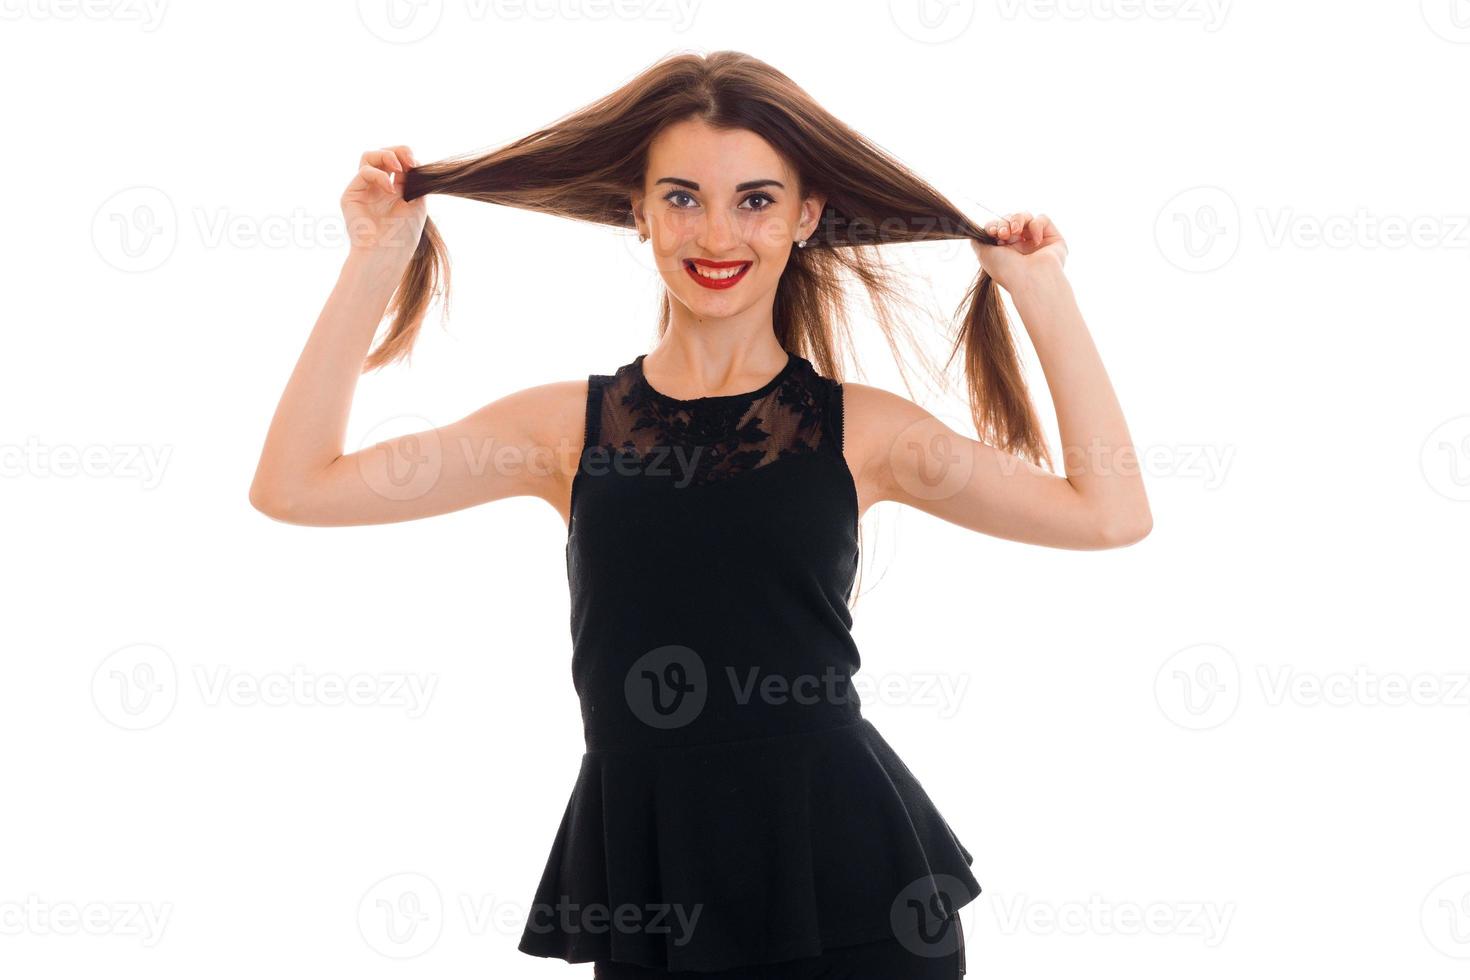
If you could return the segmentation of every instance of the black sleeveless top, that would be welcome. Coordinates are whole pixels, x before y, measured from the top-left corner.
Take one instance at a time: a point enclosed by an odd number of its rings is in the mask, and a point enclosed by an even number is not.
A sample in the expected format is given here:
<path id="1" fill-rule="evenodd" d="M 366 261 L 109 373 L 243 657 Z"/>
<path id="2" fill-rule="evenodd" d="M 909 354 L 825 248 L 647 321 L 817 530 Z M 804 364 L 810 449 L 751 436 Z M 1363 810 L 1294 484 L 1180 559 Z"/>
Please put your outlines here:
<path id="1" fill-rule="evenodd" d="M 849 680 L 860 664 L 848 605 L 858 563 L 858 497 L 843 451 L 842 387 L 790 352 L 784 369 L 756 391 L 680 400 L 653 390 L 642 374 L 643 354 L 611 374 L 589 377 L 584 445 L 572 486 L 566 558 L 571 597 L 572 677 L 581 705 L 586 751 L 520 942 L 521 952 L 573 961 L 614 960 L 667 970 L 710 971 L 817 955 L 824 949 L 901 936 L 904 930 L 930 927 L 979 894 L 970 857 L 909 770 L 866 719 Z"/>

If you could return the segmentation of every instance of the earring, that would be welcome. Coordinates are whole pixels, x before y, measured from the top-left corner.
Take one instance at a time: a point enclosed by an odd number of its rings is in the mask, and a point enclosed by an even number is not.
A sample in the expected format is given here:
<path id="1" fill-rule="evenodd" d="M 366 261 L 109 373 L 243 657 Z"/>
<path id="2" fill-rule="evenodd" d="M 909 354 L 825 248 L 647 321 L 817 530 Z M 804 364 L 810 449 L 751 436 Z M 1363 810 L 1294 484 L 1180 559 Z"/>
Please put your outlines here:
<path id="1" fill-rule="evenodd" d="M 800 248 L 804 248 L 807 243 L 807 239 L 802 239 L 797 241 L 797 246 Z"/>
<path id="2" fill-rule="evenodd" d="M 647 241 L 647 236 L 641 232 L 638 236 L 638 241 L 641 243 Z"/>

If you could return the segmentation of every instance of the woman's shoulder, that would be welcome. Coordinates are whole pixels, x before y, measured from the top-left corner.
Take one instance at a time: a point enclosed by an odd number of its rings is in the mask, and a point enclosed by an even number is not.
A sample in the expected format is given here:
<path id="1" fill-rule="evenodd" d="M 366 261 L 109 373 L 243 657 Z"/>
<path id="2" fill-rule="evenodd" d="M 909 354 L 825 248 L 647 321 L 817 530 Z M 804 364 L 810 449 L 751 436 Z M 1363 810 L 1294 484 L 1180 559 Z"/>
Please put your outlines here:
<path id="1" fill-rule="evenodd" d="M 549 451 L 556 459 L 555 469 L 566 478 L 575 471 L 576 459 L 581 451 L 587 416 L 586 408 L 590 384 L 587 376 L 579 379 L 558 380 L 536 384 L 512 391 L 487 404 L 471 418 L 480 422 L 483 436 L 492 438 L 504 452 L 513 449 L 543 455 Z M 497 447 L 487 447 L 491 452 Z"/>
<path id="2" fill-rule="evenodd" d="M 902 455 L 936 451 L 934 440 L 957 434 L 941 418 L 909 398 L 883 388 L 863 383 L 847 381 L 841 383 L 844 423 L 844 449 L 856 472 L 863 472 L 881 485 L 891 480 L 894 453 Z M 964 426 L 962 421 L 954 419 L 955 425 Z"/>

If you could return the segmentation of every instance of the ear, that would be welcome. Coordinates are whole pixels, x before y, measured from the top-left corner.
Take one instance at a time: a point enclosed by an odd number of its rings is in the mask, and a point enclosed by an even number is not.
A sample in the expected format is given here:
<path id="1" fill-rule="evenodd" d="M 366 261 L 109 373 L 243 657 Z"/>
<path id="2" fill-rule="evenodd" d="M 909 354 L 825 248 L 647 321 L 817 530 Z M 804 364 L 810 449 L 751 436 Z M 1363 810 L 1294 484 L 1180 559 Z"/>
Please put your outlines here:
<path id="1" fill-rule="evenodd" d="M 799 226 L 800 237 L 804 239 L 809 238 L 819 227 L 821 217 L 825 210 L 827 198 L 826 194 L 815 194 L 804 198 Z"/>
<path id="2" fill-rule="evenodd" d="M 647 222 L 643 214 L 644 196 L 642 190 L 634 190 L 630 192 L 630 208 L 638 234 L 645 235 L 649 233 L 646 226 Z"/>

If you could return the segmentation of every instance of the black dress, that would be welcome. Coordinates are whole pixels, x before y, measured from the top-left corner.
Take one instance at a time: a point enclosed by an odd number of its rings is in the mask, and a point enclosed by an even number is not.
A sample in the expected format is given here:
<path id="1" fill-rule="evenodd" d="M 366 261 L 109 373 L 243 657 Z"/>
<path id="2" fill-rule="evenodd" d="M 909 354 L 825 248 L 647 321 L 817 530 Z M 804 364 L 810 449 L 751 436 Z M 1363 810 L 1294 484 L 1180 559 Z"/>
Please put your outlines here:
<path id="1" fill-rule="evenodd" d="M 518 948 L 527 954 L 595 964 L 598 977 L 849 978 L 955 977 L 963 971 L 963 940 L 956 911 L 979 893 L 971 858 L 908 768 L 862 713 L 850 680 L 860 663 L 848 605 L 858 563 L 858 499 L 842 450 L 842 387 L 790 352 L 786 366 L 765 385 L 747 393 L 682 400 L 657 393 L 642 375 L 642 354 L 610 375 L 590 376 L 584 445 L 572 486 L 566 556 L 571 598 L 573 684 L 580 700 L 586 751 Z"/>

